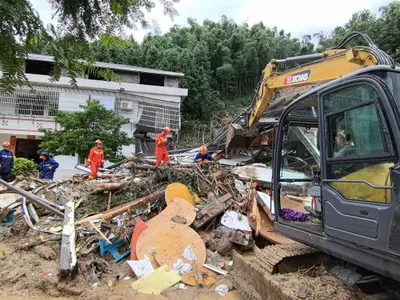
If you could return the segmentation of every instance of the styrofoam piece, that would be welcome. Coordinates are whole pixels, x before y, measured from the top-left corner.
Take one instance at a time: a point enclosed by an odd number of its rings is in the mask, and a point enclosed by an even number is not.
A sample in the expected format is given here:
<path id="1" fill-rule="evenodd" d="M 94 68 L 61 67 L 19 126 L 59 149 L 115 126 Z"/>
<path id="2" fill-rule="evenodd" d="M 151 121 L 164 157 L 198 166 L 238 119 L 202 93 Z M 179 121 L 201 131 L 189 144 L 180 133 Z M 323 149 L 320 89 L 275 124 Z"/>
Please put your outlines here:
<path id="1" fill-rule="evenodd" d="M 194 262 L 196 260 L 196 256 L 193 250 L 190 245 L 188 246 L 184 249 L 183 256 L 185 259 L 191 262 Z"/>
<path id="2" fill-rule="evenodd" d="M 239 230 L 249 231 L 251 232 L 252 230 L 249 224 L 247 216 L 244 215 L 231 210 L 225 212 L 221 220 L 221 224 L 229 228 Z"/>
<path id="3" fill-rule="evenodd" d="M 259 203 L 263 206 L 267 206 L 272 214 L 274 215 L 275 213 L 275 206 L 273 201 L 271 201 L 271 197 L 267 194 L 259 191 L 257 191 Z"/>

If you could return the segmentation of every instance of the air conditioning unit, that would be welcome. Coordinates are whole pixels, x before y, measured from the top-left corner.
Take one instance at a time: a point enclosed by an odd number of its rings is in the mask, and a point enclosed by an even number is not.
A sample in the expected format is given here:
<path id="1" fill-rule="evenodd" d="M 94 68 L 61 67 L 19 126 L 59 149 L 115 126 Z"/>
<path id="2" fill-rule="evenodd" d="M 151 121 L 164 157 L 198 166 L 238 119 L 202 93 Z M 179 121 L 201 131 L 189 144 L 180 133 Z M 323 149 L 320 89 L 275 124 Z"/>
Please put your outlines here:
<path id="1" fill-rule="evenodd" d="M 129 101 L 121 101 L 120 104 L 120 108 L 123 110 L 132 110 L 133 108 L 133 102 Z"/>

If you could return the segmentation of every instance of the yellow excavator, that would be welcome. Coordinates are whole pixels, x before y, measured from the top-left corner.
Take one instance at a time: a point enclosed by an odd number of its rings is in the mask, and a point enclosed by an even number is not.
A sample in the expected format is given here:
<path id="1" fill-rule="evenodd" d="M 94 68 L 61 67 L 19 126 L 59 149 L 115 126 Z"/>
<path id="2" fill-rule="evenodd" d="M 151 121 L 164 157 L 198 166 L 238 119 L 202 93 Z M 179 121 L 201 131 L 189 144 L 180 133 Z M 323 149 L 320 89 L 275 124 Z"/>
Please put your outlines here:
<path id="1" fill-rule="evenodd" d="M 223 146 L 227 156 L 233 156 L 239 152 L 270 149 L 272 153 L 272 196 L 275 207 L 274 230 L 293 240 L 340 259 L 362 270 L 367 270 L 396 281 L 400 280 L 400 70 L 390 56 L 378 48 L 366 34 L 355 32 L 349 35 L 337 46 L 322 53 L 283 59 L 273 59 L 267 64 L 258 87 L 256 96 L 250 108 L 231 123 L 209 146 Z M 290 213 L 281 200 L 285 195 L 284 188 L 287 184 L 306 187 L 306 194 L 321 205 L 312 205 L 313 218 L 295 218 L 296 212 Z M 264 258 L 271 256 L 278 262 L 289 256 L 296 256 L 296 250 L 290 251 L 288 244 L 265 247 Z M 277 68 L 286 63 L 298 64 L 293 68 L 279 73 Z M 356 39 L 364 39 L 366 46 L 346 47 Z M 360 270 L 358 275 L 366 273 Z M 281 246 L 284 253 L 279 253 Z"/>

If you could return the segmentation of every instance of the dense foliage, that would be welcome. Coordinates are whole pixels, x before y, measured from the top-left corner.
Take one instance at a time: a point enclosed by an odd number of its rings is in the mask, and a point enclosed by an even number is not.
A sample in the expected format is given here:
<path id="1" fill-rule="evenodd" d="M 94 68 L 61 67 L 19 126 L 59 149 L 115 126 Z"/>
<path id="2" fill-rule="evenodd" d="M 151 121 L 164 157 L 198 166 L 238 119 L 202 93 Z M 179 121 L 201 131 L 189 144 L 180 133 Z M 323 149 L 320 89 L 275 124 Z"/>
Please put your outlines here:
<path id="1" fill-rule="evenodd" d="M 133 143 L 132 139 L 128 137 L 127 133 L 121 129 L 123 125 L 128 123 L 129 121 L 116 115 L 114 111 L 108 110 L 97 100 L 88 100 L 86 104 L 80 106 L 82 111 L 71 112 L 55 111 L 55 121 L 60 125 L 62 129 L 58 131 L 46 129 L 40 129 L 44 134 L 40 148 L 43 151 L 51 152 L 56 155 L 74 155 L 77 153 L 81 159 L 87 157 L 96 140 L 100 138 L 104 143 L 105 158 L 110 161 L 114 162 L 122 159 L 121 147 L 125 145 L 129 145 Z"/>
<path id="2" fill-rule="evenodd" d="M 19 157 L 18 158 L 14 158 L 14 167 L 13 171 L 14 175 L 28 175 L 32 174 L 36 172 L 37 168 L 36 164 L 32 161 L 28 159 Z"/>
<path id="3" fill-rule="evenodd" d="M 189 26 L 185 27 L 175 26 L 162 36 L 156 31 L 149 35 L 139 44 L 132 37 L 124 39 L 110 33 L 107 28 L 103 28 L 100 24 L 113 24 L 116 20 L 123 25 L 132 25 L 136 21 L 145 23 L 142 13 L 136 9 L 151 9 L 154 5 L 153 1 L 119 0 L 97 0 L 89 2 L 85 0 L 50 0 L 54 7 L 60 10 L 59 17 L 63 24 L 61 28 L 74 29 L 66 35 L 61 33 L 64 38 L 58 38 L 56 29 L 51 31 L 52 43 L 48 42 L 49 31 L 41 32 L 30 39 L 26 44 L 30 52 L 67 57 L 67 59 L 57 59 L 53 78 L 57 79 L 60 73 L 60 66 L 69 66 L 69 75 L 72 79 L 83 66 L 69 58 L 79 57 L 90 61 L 94 60 L 176 71 L 186 73 L 180 85 L 189 89 L 189 96 L 183 104 L 182 109 L 184 121 L 193 120 L 208 122 L 216 118 L 225 116 L 226 112 L 233 113 L 244 107 L 249 105 L 263 69 L 270 59 L 287 57 L 322 51 L 337 44 L 344 36 L 352 31 L 360 31 L 368 34 L 377 45 L 400 62 L 400 1 L 395 1 L 381 8 L 380 13 L 376 15 L 367 10 L 355 13 L 349 22 L 334 29 L 331 34 L 311 33 L 300 39 L 292 37 L 290 33 L 275 28 L 267 28 L 261 23 L 250 26 L 246 23 L 238 24 L 224 16 L 217 22 L 206 20 L 201 24 L 192 19 L 188 20 Z M 21 32 L 23 36 L 31 36 L 36 30 L 34 25 L 33 29 L 20 27 L 12 33 Z M 173 16 L 176 12 L 171 5 L 173 1 L 160 0 L 166 5 L 166 12 Z M 13 57 L 14 50 L 10 48 L 12 52 L 0 53 L 0 64 L 9 57 Z M 0 29 L 11 24 L 12 29 L 19 25 L 16 18 L 10 15 L 11 20 L 17 22 L 0 25 Z M 25 0 L 16 0 L 10 2 L 22 5 Z M 94 37 L 91 42 L 84 41 L 82 37 Z M 3 0 L 0 5 L 0 15 L 3 9 Z M 103 5 L 108 5 L 106 10 L 102 11 Z M 25 6 L 25 11 L 31 9 Z M 356 43 L 363 44 L 363 40 Z"/>
<path id="4" fill-rule="evenodd" d="M 48 0 L 52 6 L 60 24 L 57 29 L 45 27 L 31 4 L 29 0 L 0 0 L 0 68 L 4 74 L 0 81 L 0 92 L 12 92 L 17 85 L 27 80 L 24 74 L 24 59 L 28 53 L 38 52 L 34 49 L 41 49 L 45 47 L 55 58 L 55 65 L 52 75 L 53 80 L 58 80 L 62 69 L 66 67 L 72 85 L 76 84 L 75 76 L 93 62 L 88 47 L 87 39 L 96 37 L 103 33 L 114 34 L 118 32 L 124 27 L 133 28 L 138 23 L 145 27 L 149 26 L 144 17 L 144 11 L 149 11 L 156 5 L 154 0 L 95 0 L 91 1 L 83 0 Z M 165 13 L 172 17 L 178 14 L 172 4 L 180 0 L 160 0 L 165 9 Z M 81 58 L 83 52 L 86 60 L 90 63 L 86 66 L 77 62 L 75 58 Z M 59 39 L 60 35 L 66 39 Z"/>
<path id="5" fill-rule="evenodd" d="M 225 116 L 226 111 L 233 112 L 250 104 L 250 98 L 254 92 L 263 69 L 270 59 L 307 54 L 334 46 L 347 34 L 353 31 L 361 31 L 368 34 L 378 46 L 391 55 L 399 62 L 400 30 L 400 1 L 395 1 L 390 4 L 381 8 L 381 14 L 377 16 L 366 10 L 354 14 L 350 21 L 342 27 L 337 27 L 329 36 L 321 33 L 306 35 L 300 40 L 283 31 L 276 28 L 266 28 L 262 22 L 251 27 L 246 24 L 238 24 L 224 16 L 217 22 L 206 20 L 201 25 L 192 19 L 188 20 L 189 26 L 185 27 L 176 26 L 170 29 L 168 33 L 161 35 L 152 34 L 147 36 L 141 44 L 136 43 L 134 38 L 124 39 L 114 36 L 104 35 L 90 44 L 90 52 L 95 60 L 183 72 L 185 76 L 180 85 L 189 89 L 189 96 L 183 105 L 183 116 L 185 120 L 195 120 L 208 121 L 217 116 Z M 312 41 L 318 41 L 317 50 Z M 360 45 L 364 41 L 355 41 Z"/>

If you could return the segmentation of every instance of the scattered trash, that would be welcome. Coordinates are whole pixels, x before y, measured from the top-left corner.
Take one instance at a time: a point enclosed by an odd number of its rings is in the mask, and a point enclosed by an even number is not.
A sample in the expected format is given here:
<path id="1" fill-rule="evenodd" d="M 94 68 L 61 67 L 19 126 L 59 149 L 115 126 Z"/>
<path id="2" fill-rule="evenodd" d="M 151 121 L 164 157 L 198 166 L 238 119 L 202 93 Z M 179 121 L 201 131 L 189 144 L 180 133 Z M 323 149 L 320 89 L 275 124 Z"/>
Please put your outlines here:
<path id="1" fill-rule="evenodd" d="M 131 251 L 127 250 L 125 253 L 121 254 L 118 252 L 117 248 L 122 247 L 126 244 L 126 240 L 121 239 L 120 240 L 114 241 L 111 245 L 106 242 L 106 240 L 100 240 L 99 243 L 100 251 L 100 256 L 104 256 L 106 253 L 110 253 L 114 258 L 114 263 L 117 263 L 123 259 L 130 255 Z"/>
<path id="2" fill-rule="evenodd" d="M 179 258 L 178 260 L 173 266 L 173 270 L 181 276 L 187 274 L 192 268 L 191 264 L 185 263 L 181 260 Z"/>
<path id="3" fill-rule="evenodd" d="M 217 273 L 225 276 L 228 274 L 227 272 L 215 266 L 209 265 L 210 264 L 205 264 L 202 266 Z"/>
<path id="4" fill-rule="evenodd" d="M 137 278 L 140 278 L 145 276 L 153 272 L 155 270 L 154 269 L 148 257 L 146 255 L 145 258 L 143 260 L 133 261 L 127 261 L 127 262 L 129 266 L 133 271 Z"/>
<path id="5" fill-rule="evenodd" d="M 186 290 L 188 288 L 184 285 L 186 284 L 181 283 L 179 284 L 178 285 L 178 289 L 182 290 Z"/>
<path id="6" fill-rule="evenodd" d="M 252 230 L 249 224 L 247 216 L 241 214 L 231 210 L 230 211 L 226 211 L 221 220 L 221 224 L 229 228 L 239 230 L 249 231 L 251 232 Z"/>
<path id="7" fill-rule="evenodd" d="M 221 296 L 226 296 L 229 291 L 229 287 L 226 285 L 222 284 L 222 285 L 217 286 L 215 290 L 218 295 Z"/>
<path id="8" fill-rule="evenodd" d="M 191 262 L 194 262 L 196 260 L 196 256 L 193 250 L 190 246 L 190 245 L 186 247 L 183 253 L 183 257 L 187 260 Z"/>
<path id="9" fill-rule="evenodd" d="M 73 278 L 79 272 L 88 287 L 96 288 L 102 285 L 113 289 L 119 281 L 131 280 L 135 276 L 139 279 L 130 285 L 141 293 L 158 295 L 165 289 L 173 286 L 181 291 L 195 286 L 208 287 L 216 285 L 215 290 L 218 295 L 225 296 L 232 287 L 228 284 L 225 276 L 233 271 L 232 250 L 243 251 L 254 248 L 253 233 L 273 243 L 287 243 L 294 242 L 273 232 L 271 215 L 275 212 L 273 203 L 269 195 L 271 170 L 261 165 L 235 167 L 242 162 L 225 159 L 226 165 L 216 162 L 198 165 L 192 164 L 193 158 L 186 164 L 175 162 L 172 166 L 156 168 L 150 158 L 131 157 L 109 168 L 100 170 L 98 180 L 87 181 L 87 174 L 78 174 L 66 180 L 54 182 L 41 180 L 34 177 L 20 177 L 14 182 L 3 185 L 12 192 L 6 197 L 0 193 L 0 224 L 13 226 L 21 219 L 25 228 L 21 233 L 25 240 L 20 246 L 20 250 L 36 252 L 43 259 L 56 261 L 60 257 L 60 270 L 66 281 Z M 307 197 L 298 197 L 300 187 L 295 185 L 290 186 L 295 193 L 291 194 L 290 189 L 286 189 L 282 200 L 284 216 L 302 222 L 308 215 L 303 204 L 309 204 Z M 123 270 L 118 263 L 125 260 L 130 268 L 129 274 Z M 43 273 L 41 277 L 58 277 L 49 273 Z M 269 185 L 259 186 L 261 182 Z M 110 266 L 111 261 L 117 265 Z"/>

